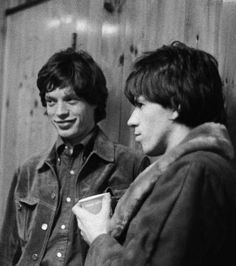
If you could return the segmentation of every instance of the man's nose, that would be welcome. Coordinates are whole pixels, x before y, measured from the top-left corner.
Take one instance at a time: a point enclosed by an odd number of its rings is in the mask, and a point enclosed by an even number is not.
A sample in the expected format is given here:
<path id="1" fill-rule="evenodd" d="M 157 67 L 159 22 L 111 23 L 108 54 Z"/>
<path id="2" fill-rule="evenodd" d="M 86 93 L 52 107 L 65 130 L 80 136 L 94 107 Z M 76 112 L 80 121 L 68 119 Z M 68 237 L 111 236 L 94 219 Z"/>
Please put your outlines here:
<path id="1" fill-rule="evenodd" d="M 127 122 L 127 125 L 130 127 L 134 127 L 136 126 L 138 122 L 138 118 L 137 109 L 135 108 L 130 116 L 130 117 Z"/>
<path id="2" fill-rule="evenodd" d="M 69 112 L 69 111 L 65 103 L 61 102 L 58 102 L 57 105 L 56 111 L 56 115 L 61 117 L 62 116 L 67 116 Z"/>

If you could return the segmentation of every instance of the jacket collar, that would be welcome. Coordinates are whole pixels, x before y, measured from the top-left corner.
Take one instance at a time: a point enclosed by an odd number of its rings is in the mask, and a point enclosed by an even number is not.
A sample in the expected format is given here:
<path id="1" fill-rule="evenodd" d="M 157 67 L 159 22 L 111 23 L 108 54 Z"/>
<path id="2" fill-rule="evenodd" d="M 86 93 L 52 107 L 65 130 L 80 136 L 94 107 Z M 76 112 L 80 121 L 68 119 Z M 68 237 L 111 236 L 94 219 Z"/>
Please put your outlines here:
<path id="1" fill-rule="evenodd" d="M 110 162 L 114 162 L 115 158 L 115 150 L 114 143 L 109 140 L 108 138 L 100 128 L 98 126 L 98 131 L 97 136 L 95 140 L 94 147 L 92 153 L 94 153 L 98 155 L 98 156 L 106 161 Z"/>
<path id="2" fill-rule="evenodd" d="M 142 172 L 138 176 L 129 187 L 118 203 L 115 210 L 110 223 L 110 231 L 114 238 L 120 236 L 142 203 L 147 194 L 151 191 L 153 187 L 161 175 L 167 170 L 170 165 L 183 156 L 190 153 L 203 150 L 215 152 L 228 159 L 232 159 L 234 155 L 234 151 L 226 129 L 223 125 L 214 123 L 206 123 L 191 130 L 190 132 L 181 143 L 160 157 Z"/>
<path id="3" fill-rule="evenodd" d="M 183 155 L 186 153 L 192 152 L 196 150 L 207 150 L 215 152 L 228 159 L 232 160 L 234 157 L 234 150 L 227 130 L 224 125 L 211 122 L 212 123 L 206 123 L 194 128 L 176 148 L 176 150 L 180 150 Z"/>
<path id="4" fill-rule="evenodd" d="M 91 154 L 95 154 L 106 161 L 110 162 L 114 162 L 115 156 L 114 145 L 108 138 L 99 126 L 97 126 L 97 134 L 95 138 L 94 146 L 92 151 Z M 37 168 L 38 170 L 42 168 L 45 164 L 50 165 L 52 165 L 54 160 L 55 160 L 55 155 L 56 143 L 54 143 L 51 147 L 42 154 Z"/>

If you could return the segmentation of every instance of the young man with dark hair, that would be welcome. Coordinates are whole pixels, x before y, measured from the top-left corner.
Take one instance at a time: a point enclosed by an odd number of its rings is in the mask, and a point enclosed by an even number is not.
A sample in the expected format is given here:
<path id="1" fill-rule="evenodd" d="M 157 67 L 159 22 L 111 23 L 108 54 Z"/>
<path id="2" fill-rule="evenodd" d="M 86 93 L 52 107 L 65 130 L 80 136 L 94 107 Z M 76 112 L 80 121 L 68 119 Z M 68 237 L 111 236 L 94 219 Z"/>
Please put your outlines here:
<path id="1" fill-rule="evenodd" d="M 81 237 L 76 220 L 71 208 L 81 198 L 104 192 L 109 190 L 113 194 L 114 200 L 118 200 L 125 190 L 134 179 L 150 162 L 147 158 L 130 151 L 127 147 L 112 143 L 105 135 L 97 123 L 106 117 L 106 104 L 108 92 L 104 75 L 101 69 L 89 54 L 83 51 L 76 52 L 72 49 L 67 49 L 54 54 L 41 69 L 38 74 L 37 85 L 39 89 L 42 105 L 46 107 L 46 113 L 58 133 L 58 138 L 55 144 L 46 151 L 30 158 L 18 170 L 14 177 L 9 195 L 0 241 L 0 266 L 19 265 L 39 265 L 43 266 L 50 265 L 83 265 L 88 246 Z"/>
<path id="2" fill-rule="evenodd" d="M 177 41 L 168 46 L 164 46 L 154 51 L 146 53 L 135 62 L 133 69 L 127 80 L 125 91 L 126 96 L 134 106 L 134 110 L 127 124 L 134 129 L 136 141 L 140 143 L 145 154 L 152 156 L 159 156 L 156 161 L 142 172 L 130 186 L 118 203 L 112 217 L 110 219 L 110 196 L 104 198 L 102 209 L 96 216 L 85 210 L 78 204 L 73 207 L 73 212 L 76 214 L 81 233 L 90 246 L 85 265 L 90 266 L 129 266 L 133 265 L 140 266 L 148 265 L 153 266 L 231 266 L 236 265 L 235 241 L 236 237 L 236 175 L 231 165 L 234 152 L 225 125 L 225 113 L 221 79 L 218 72 L 217 62 L 214 57 L 203 51 L 189 47 Z M 92 228 L 92 222 L 96 218 L 97 228 Z"/>

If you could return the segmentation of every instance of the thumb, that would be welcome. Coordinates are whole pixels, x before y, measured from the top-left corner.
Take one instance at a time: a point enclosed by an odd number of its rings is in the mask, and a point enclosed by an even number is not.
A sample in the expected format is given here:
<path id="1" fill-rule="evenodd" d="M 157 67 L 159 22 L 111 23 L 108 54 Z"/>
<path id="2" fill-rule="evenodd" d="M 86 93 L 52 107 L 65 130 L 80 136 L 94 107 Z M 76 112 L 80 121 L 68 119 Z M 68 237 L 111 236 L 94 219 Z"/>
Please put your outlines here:
<path id="1" fill-rule="evenodd" d="M 84 209 L 78 204 L 74 205 L 72 208 L 72 212 L 78 217 L 83 217 L 86 213 L 87 211 Z"/>
<path id="2" fill-rule="evenodd" d="M 72 211 L 77 217 L 78 212 L 80 212 L 81 207 L 77 204 L 72 207 Z"/>

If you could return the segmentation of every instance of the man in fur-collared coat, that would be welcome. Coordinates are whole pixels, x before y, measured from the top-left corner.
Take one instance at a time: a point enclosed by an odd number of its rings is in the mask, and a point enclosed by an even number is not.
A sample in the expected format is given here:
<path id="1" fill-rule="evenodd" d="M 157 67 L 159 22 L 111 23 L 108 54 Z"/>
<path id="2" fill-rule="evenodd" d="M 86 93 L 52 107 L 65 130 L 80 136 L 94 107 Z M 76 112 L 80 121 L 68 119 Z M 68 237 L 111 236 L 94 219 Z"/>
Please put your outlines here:
<path id="1" fill-rule="evenodd" d="M 156 161 L 142 172 L 132 184 L 120 200 L 112 217 L 110 217 L 110 196 L 104 199 L 101 211 L 96 215 L 91 214 L 78 205 L 73 208 L 83 237 L 91 245 L 86 260 L 86 266 L 129 266 L 133 265 L 138 266 L 148 265 L 157 266 L 236 266 L 236 175 L 231 165 L 231 161 L 234 155 L 233 148 L 224 125 L 225 115 L 221 80 L 217 68 L 217 62 L 214 57 L 203 51 L 189 47 L 179 42 L 173 44 L 145 54 L 137 60 L 132 71 L 127 80 L 125 91 L 126 95 L 135 108 L 128 122 L 129 126 L 133 127 L 136 141 L 140 143 L 145 153 L 151 156 L 156 156 L 160 155 Z"/>

